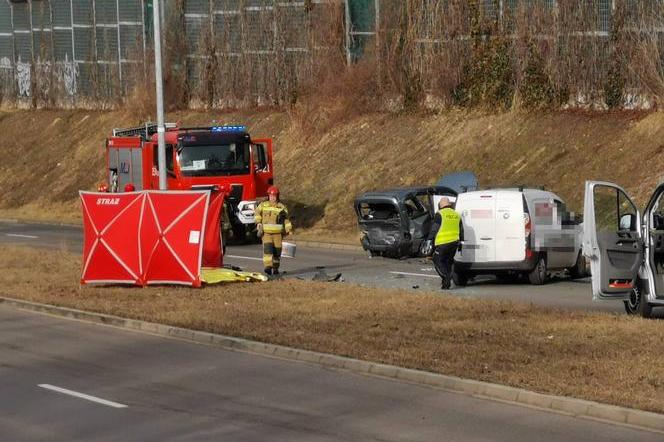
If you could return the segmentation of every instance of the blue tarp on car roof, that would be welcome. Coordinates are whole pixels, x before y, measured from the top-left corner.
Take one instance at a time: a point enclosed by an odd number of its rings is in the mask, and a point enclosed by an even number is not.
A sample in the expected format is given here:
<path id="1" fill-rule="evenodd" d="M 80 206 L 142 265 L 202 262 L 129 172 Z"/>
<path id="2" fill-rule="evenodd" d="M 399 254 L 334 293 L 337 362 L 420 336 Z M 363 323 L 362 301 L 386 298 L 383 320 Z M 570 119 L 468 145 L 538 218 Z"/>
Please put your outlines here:
<path id="1" fill-rule="evenodd" d="M 475 174 L 469 171 L 465 171 L 463 172 L 458 172 L 447 174 L 440 178 L 436 184 L 436 186 L 442 186 L 450 188 L 454 190 L 458 193 L 477 190 L 479 187 L 479 183 Z"/>

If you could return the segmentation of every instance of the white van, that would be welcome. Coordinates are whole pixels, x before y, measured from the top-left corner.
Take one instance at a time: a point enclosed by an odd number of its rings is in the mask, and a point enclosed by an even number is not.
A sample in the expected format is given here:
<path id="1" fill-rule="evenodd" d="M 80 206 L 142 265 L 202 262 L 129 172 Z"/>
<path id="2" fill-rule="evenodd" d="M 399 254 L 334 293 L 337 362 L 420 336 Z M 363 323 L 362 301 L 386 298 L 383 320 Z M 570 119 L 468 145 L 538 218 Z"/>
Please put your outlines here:
<path id="1" fill-rule="evenodd" d="M 581 253 L 581 228 L 567 210 L 564 201 L 554 193 L 538 189 L 524 188 L 506 188 L 463 193 L 458 196 L 455 208 L 462 218 L 463 234 L 461 249 L 455 257 L 453 277 L 456 285 L 464 286 L 470 277 L 481 274 L 492 274 L 498 277 L 527 275 L 532 284 L 544 284 L 550 271 L 568 270 L 573 278 L 585 276 L 585 261 Z"/>
<path id="2" fill-rule="evenodd" d="M 633 201 L 622 188 L 612 183 L 605 182 L 587 181 L 585 189 L 583 249 L 591 264 L 593 300 L 623 300 L 627 313 L 650 317 L 655 306 L 664 306 L 664 183 L 660 183 L 655 189 L 642 215 Z"/>

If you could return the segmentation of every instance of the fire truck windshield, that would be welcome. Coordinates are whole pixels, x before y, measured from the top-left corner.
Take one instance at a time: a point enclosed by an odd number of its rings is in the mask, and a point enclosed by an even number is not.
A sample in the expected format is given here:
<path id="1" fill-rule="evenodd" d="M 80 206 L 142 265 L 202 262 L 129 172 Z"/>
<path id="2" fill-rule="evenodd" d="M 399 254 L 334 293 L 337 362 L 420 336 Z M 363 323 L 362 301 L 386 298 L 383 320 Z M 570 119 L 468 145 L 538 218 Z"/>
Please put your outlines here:
<path id="1" fill-rule="evenodd" d="M 233 144 L 194 146 L 184 146 L 179 153 L 179 163 L 181 172 L 185 176 L 215 176 L 248 174 L 250 170 L 250 154 L 249 145 L 245 143 Z"/>

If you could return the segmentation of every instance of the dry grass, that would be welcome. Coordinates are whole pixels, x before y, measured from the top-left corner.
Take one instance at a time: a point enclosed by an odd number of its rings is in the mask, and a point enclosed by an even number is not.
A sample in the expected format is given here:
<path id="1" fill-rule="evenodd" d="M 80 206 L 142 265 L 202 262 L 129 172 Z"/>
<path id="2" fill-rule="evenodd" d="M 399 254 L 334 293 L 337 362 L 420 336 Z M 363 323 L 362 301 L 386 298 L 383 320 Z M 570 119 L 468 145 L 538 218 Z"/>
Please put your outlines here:
<path id="1" fill-rule="evenodd" d="M 275 166 L 276 180 L 294 216 L 299 234 L 315 240 L 357 242 L 356 219 L 351 206 L 354 197 L 364 191 L 397 186 L 431 184 L 444 173 L 460 170 L 474 170 L 483 185 L 519 184 L 542 185 L 560 194 L 577 211 L 582 209 L 583 185 L 586 179 L 600 179 L 618 182 L 644 202 L 660 178 L 658 171 L 663 168 L 664 113 L 593 113 L 571 112 L 529 113 L 520 112 L 490 113 L 453 110 L 438 114 L 364 114 L 340 113 L 350 102 L 341 101 L 325 111 L 300 107 L 288 112 L 270 110 L 222 113 L 188 111 L 169 113 L 168 121 L 181 120 L 183 124 L 246 123 L 254 135 L 274 137 L 275 141 Z M 0 217 L 35 218 L 69 222 L 79 220 L 78 189 L 94 190 L 103 178 L 105 160 L 103 142 L 113 127 L 135 125 L 141 120 L 127 112 L 74 111 L 0 111 L 0 130 L 3 134 L 4 161 L 0 163 Z"/>
<path id="2" fill-rule="evenodd" d="M 286 113 L 266 110 L 240 113 L 180 112 L 169 114 L 169 120 L 179 120 L 186 124 L 208 124 L 212 121 L 247 123 L 254 134 L 275 137 L 276 182 L 281 186 L 302 233 L 324 238 L 353 237 L 357 225 L 351 204 L 354 197 L 364 191 L 394 186 L 429 184 L 448 171 L 474 170 L 484 185 L 517 184 L 545 185 L 567 199 L 573 209 L 581 210 L 584 180 L 601 179 L 619 182 L 644 202 L 660 178 L 655 171 L 664 166 L 660 140 L 664 135 L 663 114 L 615 113 L 600 114 L 569 112 L 530 114 L 515 112 L 496 114 L 460 111 L 450 111 L 436 115 L 403 115 L 373 114 L 350 117 L 335 125 L 323 122 L 315 134 L 305 130 L 299 119 Z M 136 116 L 122 112 L 68 111 L 13 111 L 0 114 L 0 129 L 4 135 L 5 160 L 0 165 L 0 215 L 67 221 L 79 219 L 77 197 L 78 189 L 94 190 L 103 177 L 104 162 L 103 141 L 113 127 L 137 124 Z M 646 159 L 649 167 L 632 167 Z M 308 115 L 311 120 L 318 118 L 313 110 Z M 25 129 L 39 126 L 38 132 Z"/>
<path id="3" fill-rule="evenodd" d="M 286 195 L 303 204 L 321 207 L 322 217 L 312 225 L 333 235 L 338 231 L 351 232 L 356 229 L 356 220 L 352 208 L 353 198 L 363 191 L 400 186 L 431 184 L 445 173 L 462 170 L 472 170 L 477 174 L 482 185 L 543 185 L 561 195 L 575 211 L 581 211 L 585 179 L 598 179 L 618 182 L 644 203 L 659 180 L 658 171 L 663 165 L 661 138 L 664 134 L 662 113 L 645 114 L 623 113 L 596 114 L 573 112 L 537 113 L 510 112 L 501 114 L 459 111 L 450 111 L 437 115 L 398 115 L 374 114 L 358 117 L 325 133 L 317 144 L 300 143 L 300 133 L 294 130 L 285 133 L 277 145 L 288 147 L 277 152 L 279 181 Z M 633 167 L 645 160 L 649 162 L 647 166 Z M 306 172 L 301 167 L 302 162 L 306 164 Z"/>
<path id="4" fill-rule="evenodd" d="M 408 367 L 520 387 L 541 392 L 574 397 L 664 413 L 664 385 L 661 374 L 664 370 L 664 331 L 661 321 L 650 321 L 619 315 L 559 311 L 505 302 L 473 301 L 432 294 L 417 294 L 340 285 L 294 281 L 208 287 L 200 290 L 164 287 L 137 289 L 78 286 L 80 257 L 60 252 L 39 252 L 24 248 L 4 247 L 0 251 L 1 282 L 0 295 L 145 320 Z"/>

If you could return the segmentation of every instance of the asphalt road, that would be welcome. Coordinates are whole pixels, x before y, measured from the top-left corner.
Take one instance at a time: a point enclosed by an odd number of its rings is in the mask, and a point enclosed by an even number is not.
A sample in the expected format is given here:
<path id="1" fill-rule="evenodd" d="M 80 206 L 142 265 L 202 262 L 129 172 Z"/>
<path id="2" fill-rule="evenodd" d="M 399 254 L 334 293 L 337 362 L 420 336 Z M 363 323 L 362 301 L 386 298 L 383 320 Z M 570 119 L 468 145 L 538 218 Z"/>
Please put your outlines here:
<path id="1" fill-rule="evenodd" d="M 430 260 L 420 259 L 397 260 L 381 258 L 370 258 L 359 252 L 299 247 L 295 259 L 284 259 L 282 268 L 288 277 L 311 279 L 322 271 L 331 278 L 341 272 L 344 281 L 365 286 L 403 289 L 415 291 L 428 290 L 439 291 L 440 280 L 435 271 Z M 506 284 L 489 277 L 484 277 L 472 282 L 466 287 L 454 289 L 451 293 L 456 296 L 468 298 L 506 299 L 565 309 L 594 310 L 617 312 L 624 312 L 622 303 L 614 301 L 602 302 L 593 302 L 588 279 L 573 281 L 563 278 L 555 279 L 545 286 L 533 286 L 526 283 Z M 64 249 L 80 253 L 82 249 L 82 229 L 78 227 L 0 222 L 0 244 L 19 244 L 52 249 Z M 261 245 L 228 246 L 224 263 L 235 265 L 247 270 L 262 271 Z"/>
<path id="2" fill-rule="evenodd" d="M 653 442 L 662 440 L 662 435 L 442 391 L 420 386 L 326 369 L 318 366 L 242 353 L 10 309 L 0 305 L 0 441 L 308 441 L 504 441 Z"/>

